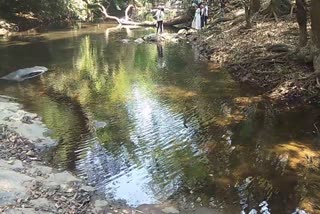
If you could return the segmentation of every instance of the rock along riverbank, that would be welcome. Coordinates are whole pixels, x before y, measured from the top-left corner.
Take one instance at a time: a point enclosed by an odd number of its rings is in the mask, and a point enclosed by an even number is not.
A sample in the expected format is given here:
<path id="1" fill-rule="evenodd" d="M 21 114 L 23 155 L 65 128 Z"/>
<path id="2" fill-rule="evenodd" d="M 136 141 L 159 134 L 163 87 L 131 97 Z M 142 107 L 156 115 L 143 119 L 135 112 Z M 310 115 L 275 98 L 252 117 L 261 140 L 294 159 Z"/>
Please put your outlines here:
<path id="1" fill-rule="evenodd" d="M 4 96 L 0 96 L 0 213 L 16 214 L 53 213 L 62 213 L 66 214 L 77 213 L 81 214 L 84 213 L 128 214 L 149 213 L 157 214 L 168 213 L 185 213 L 169 203 L 158 205 L 142 205 L 136 208 L 127 206 L 125 203 L 116 201 L 112 199 L 108 200 L 98 194 L 93 187 L 87 185 L 78 177 L 67 171 L 60 171 L 49 166 L 42 158 L 45 151 L 57 145 L 57 142 L 48 136 L 51 132 L 42 122 L 40 117 L 36 114 L 24 111 L 16 99 Z M 202 213 L 196 210 L 195 214 Z"/>
<path id="2" fill-rule="evenodd" d="M 66 171 L 60 172 L 46 165 L 41 158 L 41 154 L 44 150 L 56 145 L 55 141 L 47 136 L 49 131 L 45 125 L 41 122 L 41 118 L 37 115 L 22 110 L 21 106 L 11 98 L 1 96 L 0 99 L 0 213 L 98 213 L 102 213 L 106 210 L 117 209 L 107 201 L 98 198 L 94 198 L 94 188 L 86 185 L 77 177 Z"/>

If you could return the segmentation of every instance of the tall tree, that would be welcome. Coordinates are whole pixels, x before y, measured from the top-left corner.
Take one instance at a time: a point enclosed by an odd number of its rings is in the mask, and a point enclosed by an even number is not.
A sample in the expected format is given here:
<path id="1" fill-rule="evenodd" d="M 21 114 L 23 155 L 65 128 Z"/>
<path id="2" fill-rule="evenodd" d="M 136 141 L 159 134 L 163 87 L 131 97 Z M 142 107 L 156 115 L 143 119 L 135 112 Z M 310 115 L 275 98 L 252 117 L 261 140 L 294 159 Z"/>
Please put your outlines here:
<path id="1" fill-rule="evenodd" d="M 308 38 L 307 27 L 307 15 L 306 4 L 305 0 L 296 0 L 297 11 L 296 16 L 299 27 L 300 35 L 300 39 L 299 37 L 300 42 L 300 46 L 303 47 L 307 45 Z"/>
<path id="2" fill-rule="evenodd" d="M 316 72 L 320 72 L 320 52 L 319 54 L 320 46 L 320 0 L 312 0 L 311 3 L 311 19 L 312 33 L 312 37 L 314 45 L 316 48 L 317 49 L 314 58 L 314 68 Z"/>
<path id="3" fill-rule="evenodd" d="M 320 47 L 320 1 L 318 0 L 312 0 L 311 3 L 311 18 L 312 34 L 314 43 L 319 49 Z"/>

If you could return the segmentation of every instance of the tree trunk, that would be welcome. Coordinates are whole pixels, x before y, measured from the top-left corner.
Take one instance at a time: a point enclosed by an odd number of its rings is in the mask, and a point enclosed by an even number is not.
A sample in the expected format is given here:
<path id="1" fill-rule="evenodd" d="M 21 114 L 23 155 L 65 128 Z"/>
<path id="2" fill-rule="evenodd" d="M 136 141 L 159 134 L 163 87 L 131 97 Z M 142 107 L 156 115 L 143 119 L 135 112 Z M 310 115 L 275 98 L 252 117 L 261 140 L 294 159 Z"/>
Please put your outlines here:
<path id="1" fill-rule="evenodd" d="M 320 1 L 318 0 L 312 0 L 311 3 L 311 18 L 312 34 L 312 38 L 314 43 L 319 50 L 320 48 Z"/>
<path id="2" fill-rule="evenodd" d="M 296 16 L 299 27 L 300 34 L 299 43 L 301 47 L 303 47 L 307 45 L 308 38 L 307 27 L 307 17 L 306 4 L 305 0 L 296 0 L 297 11 Z"/>
<path id="3" fill-rule="evenodd" d="M 108 14 L 106 9 L 103 5 L 99 3 L 96 3 L 92 5 L 95 5 L 99 7 L 99 9 L 106 19 L 109 19 L 117 21 L 119 24 L 126 25 L 145 26 L 154 26 L 157 24 L 154 22 L 147 22 L 149 21 L 144 22 L 140 22 L 130 21 L 129 18 L 128 14 L 129 10 L 134 6 L 132 5 L 130 5 L 126 8 L 125 13 L 125 18 L 123 18 L 121 19 L 115 16 L 112 16 Z M 170 20 L 164 21 L 164 26 L 172 26 L 185 23 L 192 20 L 192 10 L 193 9 L 189 8 L 185 15 L 174 18 Z"/>
<path id="4" fill-rule="evenodd" d="M 291 9 L 291 0 L 266 0 L 262 7 L 262 14 L 269 15 L 267 16 L 273 17 L 277 20 L 278 19 L 277 17 L 282 15 L 289 14 Z"/>
<path id="5" fill-rule="evenodd" d="M 252 12 L 255 13 L 259 11 L 261 7 L 261 1 L 259 0 L 251 0 L 250 7 Z"/>
<path id="6" fill-rule="evenodd" d="M 251 10 L 249 5 L 245 4 L 244 8 L 245 6 L 245 10 L 246 24 L 247 29 L 248 28 L 251 28 Z"/>
<path id="7" fill-rule="evenodd" d="M 316 49 L 315 54 L 313 62 L 315 72 L 320 72 L 320 52 L 319 54 L 320 46 L 320 1 L 318 0 L 312 0 L 311 3 L 311 19 L 312 35 L 313 43 L 315 46 L 317 50 Z"/>
<path id="8" fill-rule="evenodd" d="M 180 16 L 172 19 L 170 20 L 164 21 L 163 24 L 165 26 L 172 26 L 185 23 L 192 20 L 192 17 L 188 15 L 183 15 L 185 16 Z M 137 22 L 126 20 L 124 20 L 120 19 L 120 23 L 123 25 L 131 25 L 140 26 L 151 27 L 156 25 L 156 22 L 144 21 L 146 22 Z"/>
<path id="9" fill-rule="evenodd" d="M 120 25 L 121 24 L 121 20 L 117 17 L 115 16 L 111 16 L 108 14 L 106 9 L 102 4 L 96 3 L 95 5 L 99 6 L 99 10 L 104 14 L 105 18 L 117 21 Z"/>

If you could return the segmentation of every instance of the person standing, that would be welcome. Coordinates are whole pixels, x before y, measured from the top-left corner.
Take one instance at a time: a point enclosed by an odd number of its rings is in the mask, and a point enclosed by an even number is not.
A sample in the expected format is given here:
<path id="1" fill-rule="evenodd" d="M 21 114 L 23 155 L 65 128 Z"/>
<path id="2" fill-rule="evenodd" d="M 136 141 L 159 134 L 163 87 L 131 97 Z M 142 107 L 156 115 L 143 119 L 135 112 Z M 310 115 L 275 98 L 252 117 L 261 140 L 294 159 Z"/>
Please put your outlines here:
<path id="1" fill-rule="evenodd" d="M 200 8 L 196 6 L 196 9 L 193 21 L 192 22 L 192 28 L 196 29 L 197 30 L 201 29 L 201 16 L 200 12 L 201 14 Z"/>
<path id="2" fill-rule="evenodd" d="M 208 8 L 208 2 L 206 2 L 204 8 L 204 17 L 205 27 L 208 23 L 208 11 L 209 13 Z"/>
<path id="3" fill-rule="evenodd" d="M 204 6 L 201 2 L 200 6 L 200 10 L 201 20 L 201 27 L 202 29 L 205 25 L 204 14 L 205 16 L 204 12 L 205 12 Z"/>
<path id="4" fill-rule="evenodd" d="M 163 33 L 163 28 L 164 12 L 164 8 L 161 8 L 159 7 L 156 13 L 157 25 L 157 34 L 158 34 L 160 30 L 160 34 Z"/>

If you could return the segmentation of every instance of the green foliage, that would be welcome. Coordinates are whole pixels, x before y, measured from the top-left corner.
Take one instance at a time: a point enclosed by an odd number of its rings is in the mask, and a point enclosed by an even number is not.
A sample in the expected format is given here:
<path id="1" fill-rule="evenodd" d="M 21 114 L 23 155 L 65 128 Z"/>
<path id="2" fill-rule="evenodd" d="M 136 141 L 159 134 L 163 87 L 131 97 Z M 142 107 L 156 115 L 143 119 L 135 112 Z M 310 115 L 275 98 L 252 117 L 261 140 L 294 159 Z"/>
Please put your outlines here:
<path id="1" fill-rule="evenodd" d="M 88 20 L 93 13 L 92 8 L 89 6 L 96 3 L 100 3 L 106 5 L 110 2 L 103 0 L 57 0 L 53 1 L 49 0 L 10 0 L 12 1 L 4 0 L 0 0 L 0 15 L 4 18 L 10 19 L 16 17 L 14 16 L 28 15 L 28 17 L 36 18 L 43 21 L 47 20 L 82 20 L 80 21 Z M 115 0 L 111 2 L 116 5 L 117 8 L 124 6 L 126 0 Z"/>

